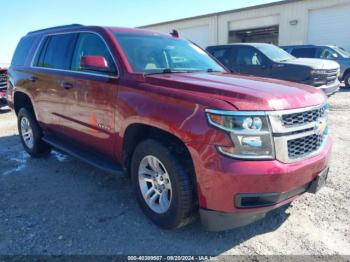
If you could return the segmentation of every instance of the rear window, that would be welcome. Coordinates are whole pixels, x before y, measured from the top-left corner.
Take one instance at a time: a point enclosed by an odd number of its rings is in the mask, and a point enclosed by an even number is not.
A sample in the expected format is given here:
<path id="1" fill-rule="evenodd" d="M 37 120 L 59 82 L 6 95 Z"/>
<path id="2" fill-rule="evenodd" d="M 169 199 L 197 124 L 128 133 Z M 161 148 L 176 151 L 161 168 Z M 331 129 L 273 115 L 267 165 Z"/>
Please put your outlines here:
<path id="1" fill-rule="evenodd" d="M 36 62 L 36 66 L 48 68 L 59 69 L 65 70 L 70 69 L 70 67 L 75 41 L 77 34 L 72 33 L 70 34 L 64 34 L 49 36 L 45 39 L 40 51 Z"/>
<path id="2" fill-rule="evenodd" d="M 24 66 L 27 58 L 33 45 L 33 37 L 24 37 L 26 38 L 22 38 L 17 46 L 14 54 L 12 60 L 11 65 L 14 66 Z"/>
<path id="3" fill-rule="evenodd" d="M 292 50 L 291 54 L 296 57 L 309 58 L 315 58 L 316 52 L 316 48 L 296 48 Z"/>

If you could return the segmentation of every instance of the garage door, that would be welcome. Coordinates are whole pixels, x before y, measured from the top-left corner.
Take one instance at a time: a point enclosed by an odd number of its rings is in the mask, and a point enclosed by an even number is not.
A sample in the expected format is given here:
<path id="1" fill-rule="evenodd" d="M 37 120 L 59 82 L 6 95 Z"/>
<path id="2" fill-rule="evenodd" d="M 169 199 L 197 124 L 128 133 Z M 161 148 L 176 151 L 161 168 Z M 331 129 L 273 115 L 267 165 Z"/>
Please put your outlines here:
<path id="1" fill-rule="evenodd" d="M 207 26 L 199 26 L 182 29 L 180 29 L 178 30 L 180 35 L 180 37 L 185 38 L 192 41 L 203 48 L 206 48 L 209 44 L 209 26 L 205 25 Z"/>
<path id="2" fill-rule="evenodd" d="M 324 44 L 337 45 L 342 47 L 350 51 L 350 31 L 348 28 L 348 22 L 350 14 L 350 5 L 343 5 L 339 6 L 310 11 L 309 16 L 308 41 L 309 44 Z"/>

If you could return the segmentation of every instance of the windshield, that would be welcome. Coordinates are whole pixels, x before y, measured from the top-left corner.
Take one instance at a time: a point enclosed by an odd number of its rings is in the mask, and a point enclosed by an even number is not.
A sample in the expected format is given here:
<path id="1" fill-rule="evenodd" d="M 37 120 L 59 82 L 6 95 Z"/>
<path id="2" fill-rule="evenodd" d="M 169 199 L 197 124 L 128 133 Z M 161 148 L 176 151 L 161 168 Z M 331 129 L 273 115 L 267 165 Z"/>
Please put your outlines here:
<path id="1" fill-rule="evenodd" d="M 346 58 L 350 58 L 350 52 L 347 51 L 341 48 L 337 47 L 333 47 L 333 49 L 339 53 L 342 57 Z"/>
<path id="2" fill-rule="evenodd" d="M 185 40 L 175 38 L 150 35 L 138 35 L 129 33 L 114 33 L 115 36 L 128 60 L 134 72 L 139 72 L 148 74 L 157 73 L 190 72 L 200 71 L 217 72 L 215 71 L 224 72 L 226 71 L 224 69 L 201 49 L 195 45 Z"/>
<path id="3" fill-rule="evenodd" d="M 275 62 L 281 62 L 291 60 L 296 58 L 282 49 L 278 47 L 273 45 L 264 44 L 262 45 L 256 45 L 256 48 L 259 50 L 269 58 Z"/>

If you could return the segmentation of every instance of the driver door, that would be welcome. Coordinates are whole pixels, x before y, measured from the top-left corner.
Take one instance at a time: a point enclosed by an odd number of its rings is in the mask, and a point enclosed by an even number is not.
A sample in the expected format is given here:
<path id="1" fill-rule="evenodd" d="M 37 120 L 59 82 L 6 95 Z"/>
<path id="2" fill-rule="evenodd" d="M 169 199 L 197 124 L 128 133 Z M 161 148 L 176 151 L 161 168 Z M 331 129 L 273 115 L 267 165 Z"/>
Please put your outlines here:
<path id="1" fill-rule="evenodd" d="M 269 72 L 268 67 L 266 63 L 266 59 L 264 59 L 264 57 L 259 51 L 252 47 L 248 46 L 241 46 L 237 49 L 236 60 L 236 64 L 239 71 L 239 73 L 249 75 L 255 76 L 268 77 L 269 76 Z"/>
<path id="2" fill-rule="evenodd" d="M 73 56 L 71 67 L 73 82 L 64 83 L 67 105 L 64 110 L 65 120 L 64 130 L 65 136 L 78 143 L 86 146 L 94 150 L 107 156 L 112 156 L 115 136 L 115 121 L 116 99 L 118 83 L 116 66 L 106 43 L 101 36 L 95 33 L 85 32 L 79 34 Z M 81 56 L 100 56 L 104 57 L 108 64 L 108 72 L 96 71 L 87 70 L 81 67 Z"/>

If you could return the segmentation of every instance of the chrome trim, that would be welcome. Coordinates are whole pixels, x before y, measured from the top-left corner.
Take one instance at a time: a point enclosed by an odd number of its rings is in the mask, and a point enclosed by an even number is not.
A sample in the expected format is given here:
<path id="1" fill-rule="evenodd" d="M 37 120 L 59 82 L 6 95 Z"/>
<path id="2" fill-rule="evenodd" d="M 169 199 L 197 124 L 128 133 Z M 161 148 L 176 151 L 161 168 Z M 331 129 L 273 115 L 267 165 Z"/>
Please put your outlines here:
<path id="1" fill-rule="evenodd" d="M 98 33 L 93 31 L 87 30 L 78 30 L 80 31 L 64 32 L 44 34 L 43 34 L 33 56 L 30 64 L 30 68 L 35 68 L 52 71 L 65 72 L 80 74 L 85 75 L 89 75 L 102 77 L 110 79 L 117 79 L 120 77 L 120 73 L 118 65 L 107 43 L 103 37 Z M 115 76 L 111 76 L 104 74 L 86 72 L 82 71 L 66 70 L 62 69 L 48 68 L 44 67 L 34 66 L 34 62 L 38 54 L 39 50 L 41 50 L 42 45 L 44 41 L 47 37 L 55 35 L 70 34 L 78 34 L 80 33 L 91 33 L 99 36 L 102 40 L 107 48 L 108 51 L 111 56 L 115 66 L 116 70 L 117 71 Z"/>
<path id="2" fill-rule="evenodd" d="M 222 115 L 227 116 L 262 116 L 266 117 L 266 114 L 263 112 L 253 112 L 256 114 L 252 114 L 251 115 L 249 111 L 224 111 L 218 110 L 206 109 L 205 112 L 207 113 L 206 116 L 209 123 L 214 126 L 225 131 L 239 135 L 264 135 L 272 133 L 268 131 L 253 131 L 255 130 L 249 131 L 240 131 L 222 126 L 212 121 L 209 115 L 210 114 Z"/>
<path id="3" fill-rule="evenodd" d="M 220 146 L 216 146 L 217 150 L 222 154 L 228 156 L 232 158 L 244 160 L 273 160 L 275 157 L 272 155 L 266 155 L 252 156 L 246 155 L 242 156 L 242 155 L 231 154 L 224 151 L 222 149 Z"/>
<path id="4" fill-rule="evenodd" d="M 274 137 L 274 141 L 276 153 L 276 159 L 284 163 L 291 163 L 304 160 L 315 156 L 319 154 L 327 143 L 328 139 L 328 130 L 326 133 L 323 138 L 322 144 L 320 146 L 317 150 L 311 153 L 302 156 L 297 158 L 290 158 L 289 156 L 288 145 L 288 141 L 313 135 L 315 134 L 315 131 L 308 131 L 308 132 L 292 135 L 280 137 Z"/>
<path id="5" fill-rule="evenodd" d="M 70 70 L 56 69 L 51 68 L 37 67 L 33 67 L 31 68 L 36 68 L 41 70 L 48 71 L 64 72 L 71 73 L 75 74 L 84 75 L 96 76 L 108 79 L 119 79 L 119 77 L 115 76 L 110 76 L 102 74 L 95 73 L 83 72 Z"/>
<path id="6" fill-rule="evenodd" d="M 282 120 L 282 116 L 284 115 L 288 115 L 297 113 L 301 113 L 320 109 L 328 105 L 327 103 L 323 103 L 323 104 L 315 106 L 308 107 L 288 110 L 272 111 L 267 112 L 267 113 L 269 117 L 272 128 L 273 133 L 289 133 L 303 130 L 313 128 L 315 127 L 316 122 L 307 123 L 302 125 L 296 125 L 291 127 L 287 127 L 283 125 Z"/>
<path id="7" fill-rule="evenodd" d="M 266 116 L 266 112 L 269 112 L 267 111 L 232 111 L 213 109 L 205 109 L 205 112 L 220 115 L 237 116 Z"/>

